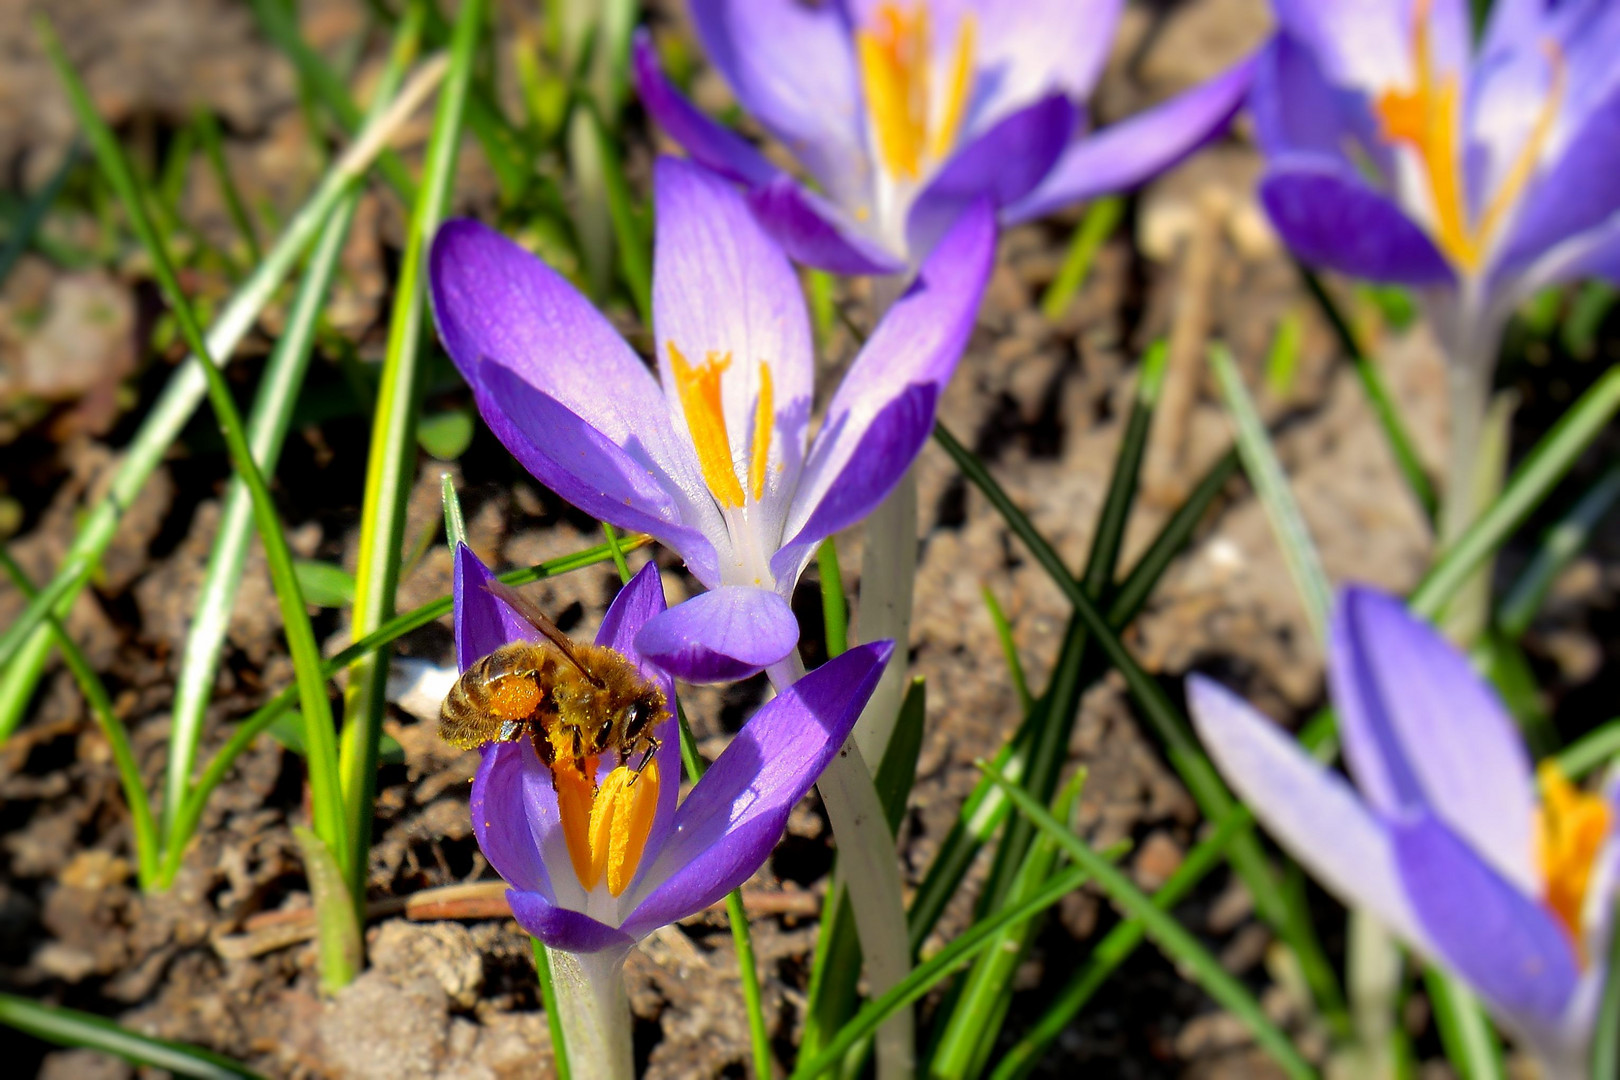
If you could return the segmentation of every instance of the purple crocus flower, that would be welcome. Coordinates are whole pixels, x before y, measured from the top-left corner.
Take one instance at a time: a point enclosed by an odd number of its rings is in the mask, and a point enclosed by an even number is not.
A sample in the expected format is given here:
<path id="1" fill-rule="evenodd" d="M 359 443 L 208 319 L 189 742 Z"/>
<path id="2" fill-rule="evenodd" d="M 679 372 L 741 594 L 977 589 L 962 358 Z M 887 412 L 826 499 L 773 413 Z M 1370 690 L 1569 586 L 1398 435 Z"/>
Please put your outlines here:
<path id="1" fill-rule="evenodd" d="M 762 864 L 781 835 L 791 808 L 803 797 L 847 737 L 893 648 L 887 640 L 854 648 L 807 675 L 759 709 L 679 806 L 679 738 L 672 712 L 655 730 L 661 746 L 638 776 L 607 756 L 597 766 L 594 788 L 576 798 L 566 784 L 558 786 L 528 739 L 485 746 L 471 794 L 472 822 L 482 852 L 510 887 L 507 893 L 515 918 L 526 931 L 553 949 L 582 954 L 606 953 L 616 964 L 636 941 L 664 925 L 701 911 L 741 884 Z M 484 587 L 493 575 L 464 544 L 457 549 L 454 581 L 456 646 L 461 670 L 509 641 L 540 637 L 520 615 Z M 674 701 L 674 681 L 635 649 L 636 636 L 666 606 L 657 568 L 650 563 L 614 598 L 595 641 L 627 656 Z"/>
<path id="2" fill-rule="evenodd" d="M 1200 735 L 1224 775 L 1277 840 L 1345 904 L 1367 910 L 1415 950 L 1471 986 L 1500 1022 L 1539 1058 L 1551 1077 L 1581 1077 L 1603 984 L 1612 913 L 1620 888 L 1620 784 L 1612 782 L 1602 797 L 1577 790 L 1550 762 L 1535 773 L 1511 717 L 1461 653 L 1392 598 L 1366 588 L 1348 588 L 1340 597 L 1329 640 L 1329 678 L 1347 765 L 1355 787 L 1310 757 L 1288 735 L 1213 681 L 1189 678 L 1189 700 Z"/>
<path id="3" fill-rule="evenodd" d="M 916 265 L 967 205 L 987 196 L 1009 223 L 1030 219 L 1072 202 L 1135 186 L 1178 161 L 1225 126 L 1248 88 L 1251 68 L 1247 61 L 1179 97 L 1095 135 L 1086 130 L 1084 104 L 1102 73 L 1123 0 L 834 0 L 816 5 L 791 0 L 690 0 L 690 12 L 705 51 L 745 109 L 794 154 L 818 189 L 813 191 L 771 163 L 744 139 L 703 114 L 667 82 L 645 30 L 634 42 L 633 74 L 643 103 L 666 131 L 696 159 L 744 186 L 756 213 L 796 261 L 842 274 L 890 274 Z"/>
<path id="4" fill-rule="evenodd" d="M 1477 48 L 1473 45 L 1467 0 L 1272 0 L 1280 28 L 1262 55 L 1251 98 L 1259 139 L 1269 160 L 1260 195 L 1278 231 L 1300 258 L 1363 278 L 1425 287 L 1439 334 L 1455 362 L 1490 369 L 1503 321 L 1531 290 L 1588 274 L 1620 280 L 1620 186 L 1612 182 L 1620 155 L 1620 6 L 1606 0 L 1498 0 Z"/>
<path id="5" fill-rule="evenodd" d="M 432 296 L 441 339 L 473 390 L 481 414 L 506 447 L 542 483 L 585 512 L 621 527 L 650 533 L 677 552 L 708 591 L 650 620 L 635 641 L 638 651 L 688 682 L 720 682 L 743 678 L 783 659 L 795 648 L 799 629 L 787 598 L 822 539 L 861 520 L 897 483 L 930 434 L 937 400 L 965 347 L 994 254 L 994 223 L 988 206 L 970 207 L 875 330 L 829 403 L 819 432 L 810 440 L 814 361 L 806 307 L 793 268 L 728 182 L 689 162 L 665 157 L 655 167 L 656 242 L 653 293 L 657 379 L 605 319 L 564 278 L 509 240 L 473 221 L 450 221 L 438 232 L 430 258 Z"/>

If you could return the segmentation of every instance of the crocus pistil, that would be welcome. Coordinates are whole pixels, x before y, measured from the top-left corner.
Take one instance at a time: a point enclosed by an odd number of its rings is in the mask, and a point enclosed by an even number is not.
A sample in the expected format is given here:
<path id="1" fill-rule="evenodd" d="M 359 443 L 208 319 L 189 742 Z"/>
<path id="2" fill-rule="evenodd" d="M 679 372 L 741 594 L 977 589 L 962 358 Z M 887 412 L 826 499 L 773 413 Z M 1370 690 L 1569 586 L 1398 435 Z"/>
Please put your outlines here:
<path id="1" fill-rule="evenodd" d="M 1549 761 L 1537 768 L 1542 797 L 1535 821 L 1536 856 L 1545 884 L 1545 901 L 1569 933 L 1583 967 L 1589 958 L 1584 946 L 1582 917 L 1594 868 L 1611 834 L 1614 819 L 1609 805 L 1602 797 L 1582 791 L 1569 781 L 1555 762 Z"/>

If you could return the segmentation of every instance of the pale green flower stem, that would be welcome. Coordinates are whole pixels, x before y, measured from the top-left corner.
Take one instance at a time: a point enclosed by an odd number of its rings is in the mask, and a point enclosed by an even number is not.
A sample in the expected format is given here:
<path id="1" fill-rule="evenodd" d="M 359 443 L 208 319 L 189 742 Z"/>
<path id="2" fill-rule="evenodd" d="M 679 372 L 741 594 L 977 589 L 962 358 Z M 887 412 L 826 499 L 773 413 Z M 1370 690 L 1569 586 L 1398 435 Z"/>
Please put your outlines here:
<path id="1" fill-rule="evenodd" d="M 592 953 L 576 953 L 549 949 L 555 1007 L 564 1036 L 570 1080 L 634 1080 L 633 1046 L 631 1012 L 622 974 L 627 952 L 615 949 Z"/>

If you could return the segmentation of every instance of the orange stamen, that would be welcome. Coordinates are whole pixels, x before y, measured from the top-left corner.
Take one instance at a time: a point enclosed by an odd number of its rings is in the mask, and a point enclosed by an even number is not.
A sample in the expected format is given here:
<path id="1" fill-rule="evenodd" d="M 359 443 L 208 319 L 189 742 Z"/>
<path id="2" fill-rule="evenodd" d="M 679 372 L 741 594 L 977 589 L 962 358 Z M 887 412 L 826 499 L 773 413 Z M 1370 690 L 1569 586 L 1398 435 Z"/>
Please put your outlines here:
<path id="1" fill-rule="evenodd" d="M 638 868 L 657 808 L 660 780 L 657 762 L 650 760 L 639 774 L 622 764 L 604 780 L 591 811 L 590 822 L 591 862 L 593 881 L 600 880 L 605 871 L 610 895 L 619 897 L 632 881 Z"/>
<path id="2" fill-rule="evenodd" d="M 890 175 L 908 180 L 919 180 L 926 160 L 944 157 L 954 144 L 964 116 L 972 80 L 977 27 L 971 14 L 962 16 L 941 112 L 932 128 L 931 24 L 925 3 L 906 9 L 893 2 L 879 7 L 871 26 L 856 32 L 856 44 L 868 111 L 879 158 Z"/>
<path id="3" fill-rule="evenodd" d="M 692 367 L 672 341 L 667 344 L 677 391 L 705 480 L 715 498 L 722 506 L 741 507 L 744 503 L 744 494 L 735 472 L 724 416 L 721 392 L 721 377 L 732 361 L 730 355 L 710 353 L 700 367 Z"/>
<path id="4" fill-rule="evenodd" d="M 552 774 L 559 807 L 559 815 L 568 851 L 577 878 L 587 891 L 592 890 L 600 879 L 600 871 L 593 861 L 590 826 L 597 791 L 594 778 L 597 770 L 597 758 L 591 757 L 576 765 L 572 760 L 556 760 L 553 766 Z"/>
<path id="5" fill-rule="evenodd" d="M 1385 141 L 1410 143 L 1422 162 L 1435 215 L 1435 239 L 1453 263 L 1469 271 L 1477 268 L 1495 232 L 1532 177 L 1555 120 L 1563 92 L 1563 56 L 1554 42 L 1546 44 L 1553 80 L 1531 133 L 1479 221 L 1471 225 L 1466 210 L 1466 195 L 1460 168 L 1460 86 L 1455 71 L 1436 81 L 1428 22 L 1432 0 L 1419 0 L 1414 6 L 1413 50 L 1417 85 L 1410 91 L 1387 90 L 1375 104 Z"/>
<path id="6" fill-rule="evenodd" d="M 1603 798 L 1583 792 L 1568 781 L 1554 761 L 1547 761 L 1537 770 L 1543 799 L 1536 816 L 1536 855 L 1546 886 L 1545 902 L 1562 922 L 1579 948 L 1581 937 L 1581 918 L 1594 864 L 1609 835 L 1612 825 L 1610 808 Z"/>
<path id="7" fill-rule="evenodd" d="M 749 468 L 750 487 L 755 502 L 763 498 L 771 436 L 774 425 L 774 408 L 772 375 L 768 365 L 762 360 L 759 365 L 760 386 L 756 404 Z"/>

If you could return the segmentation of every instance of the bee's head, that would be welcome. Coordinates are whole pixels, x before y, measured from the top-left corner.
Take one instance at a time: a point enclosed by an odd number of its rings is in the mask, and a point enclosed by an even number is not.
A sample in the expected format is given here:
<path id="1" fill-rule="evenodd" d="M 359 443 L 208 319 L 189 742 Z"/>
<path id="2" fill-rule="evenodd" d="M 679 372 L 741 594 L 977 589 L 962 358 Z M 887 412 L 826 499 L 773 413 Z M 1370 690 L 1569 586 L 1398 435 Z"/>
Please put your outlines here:
<path id="1" fill-rule="evenodd" d="M 627 740 L 635 741 L 645 734 L 662 719 L 666 710 L 666 702 L 663 693 L 655 687 L 648 686 L 635 696 L 624 709 L 622 716 L 623 723 L 622 730 Z"/>

